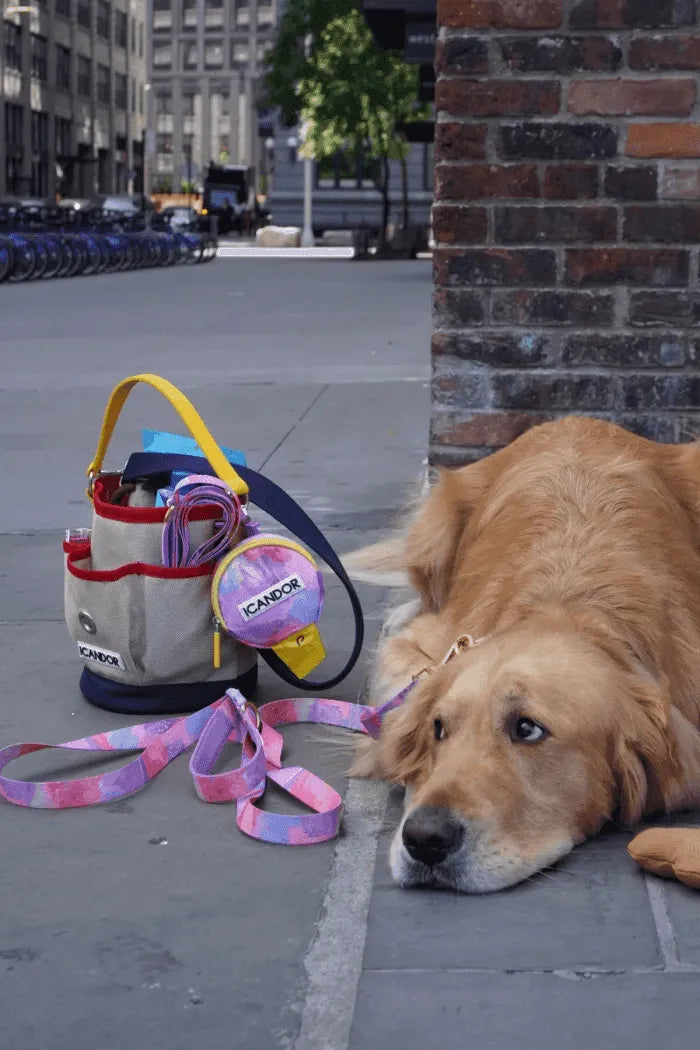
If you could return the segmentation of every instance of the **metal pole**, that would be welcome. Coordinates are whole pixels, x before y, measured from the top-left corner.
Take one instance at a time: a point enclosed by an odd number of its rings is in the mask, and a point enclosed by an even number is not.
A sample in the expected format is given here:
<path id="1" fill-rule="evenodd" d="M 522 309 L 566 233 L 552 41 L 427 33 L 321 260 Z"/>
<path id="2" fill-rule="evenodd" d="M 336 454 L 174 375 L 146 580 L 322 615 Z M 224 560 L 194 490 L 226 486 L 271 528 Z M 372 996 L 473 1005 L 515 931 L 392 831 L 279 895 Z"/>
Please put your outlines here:
<path id="1" fill-rule="evenodd" d="M 312 224 L 312 194 L 313 160 L 305 156 L 304 163 L 304 226 L 301 238 L 301 247 L 314 247 L 315 243 Z"/>
<path id="2" fill-rule="evenodd" d="M 312 221 L 312 196 L 313 162 L 312 158 L 305 156 L 304 161 L 304 225 L 301 240 L 301 247 L 314 247 L 315 243 Z M 305 38 L 305 54 L 308 60 L 311 55 L 312 38 L 309 33 Z"/>

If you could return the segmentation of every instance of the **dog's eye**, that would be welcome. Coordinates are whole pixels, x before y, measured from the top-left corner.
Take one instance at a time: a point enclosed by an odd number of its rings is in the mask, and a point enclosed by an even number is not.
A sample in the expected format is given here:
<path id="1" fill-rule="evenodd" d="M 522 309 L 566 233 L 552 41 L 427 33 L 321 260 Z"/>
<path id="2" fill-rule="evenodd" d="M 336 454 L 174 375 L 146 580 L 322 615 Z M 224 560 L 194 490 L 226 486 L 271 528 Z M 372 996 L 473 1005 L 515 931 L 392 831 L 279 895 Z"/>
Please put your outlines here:
<path id="1" fill-rule="evenodd" d="M 548 735 L 548 731 L 544 727 L 533 720 L 525 717 L 521 717 L 514 721 L 511 728 L 511 738 L 514 742 L 535 743 L 541 741 Z"/>
<path id="2" fill-rule="evenodd" d="M 446 734 L 445 732 L 445 728 L 441 719 L 435 718 L 433 724 L 435 740 L 439 741 L 443 740 Z"/>

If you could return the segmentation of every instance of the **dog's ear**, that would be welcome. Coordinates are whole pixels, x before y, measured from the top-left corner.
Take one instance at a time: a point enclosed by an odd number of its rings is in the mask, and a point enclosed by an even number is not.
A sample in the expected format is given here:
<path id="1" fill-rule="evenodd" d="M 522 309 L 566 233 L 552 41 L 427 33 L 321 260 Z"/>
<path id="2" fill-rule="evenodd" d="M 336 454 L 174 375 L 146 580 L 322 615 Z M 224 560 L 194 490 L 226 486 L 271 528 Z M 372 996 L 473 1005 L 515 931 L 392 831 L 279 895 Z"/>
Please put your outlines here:
<path id="1" fill-rule="evenodd" d="M 424 681 L 401 707 L 386 717 L 378 743 L 379 747 L 378 761 L 385 779 L 404 785 L 413 785 L 419 776 L 424 779 L 430 772 L 430 742 L 432 730 L 430 712 L 435 703 L 435 696 L 430 681 Z"/>
<path id="2" fill-rule="evenodd" d="M 681 776 L 678 759 L 671 729 L 670 704 L 666 681 L 655 684 L 635 675 L 626 692 L 626 705 L 614 746 L 613 770 L 617 788 L 619 815 L 625 824 L 635 824 L 647 810 L 667 808 L 678 787 Z"/>
<path id="3" fill-rule="evenodd" d="M 458 470 L 446 470 L 441 473 L 408 533 L 405 543 L 405 565 L 412 583 L 421 596 L 426 611 L 438 612 L 446 601 L 468 525 L 478 505 L 484 497 L 490 486 L 496 464 L 502 453 L 497 454 Z"/>
<path id="4" fill-rule="evenodd" d="M 494 477 L 504 466 L 506 449 L 458 470 L 443 470 L 409 525 L 385 541 L 351 552 L 342 559 L 347 572 L 354 580 L 392 587 L 404 587 L 411 583 L 421 596 L 424 612 L 438 612 L 446 599 L 465 532 L 476 508 L 487 492 Z"/>

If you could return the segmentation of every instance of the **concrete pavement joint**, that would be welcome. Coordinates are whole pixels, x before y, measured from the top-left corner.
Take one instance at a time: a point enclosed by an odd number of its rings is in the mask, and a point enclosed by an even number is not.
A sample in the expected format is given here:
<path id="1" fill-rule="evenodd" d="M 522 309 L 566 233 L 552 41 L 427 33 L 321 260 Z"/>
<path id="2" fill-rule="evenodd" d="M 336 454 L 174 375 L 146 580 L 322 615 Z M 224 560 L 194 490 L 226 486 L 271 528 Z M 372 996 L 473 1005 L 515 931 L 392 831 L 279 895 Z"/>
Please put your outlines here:
<path id="1" fill-rule="evenodd" d="M 300 423 L 303 421 L 308 414 L 315 406 L 323 395 L 327 392 L 330 384 L 324 384 L 319 392 L 313 397 L 311 401 L 294 423 L 265 458 L 258 469 L 262 471 L 273 456 L 278 451 Z"/>
<path id="2" fill-rule="evenodd" d="M 308 982 L 299 1033 L 293 1050 L 347 1050 L 362 964 L 379 835 L 383 824 L 389 788 L 382 782 L 351 780 L 346 794 L 344 838 L 338 839 L 320 921 L 313 941 L 304 962 Z"/>
<path id="3" fill-rule="evenodd" d="M 700 967 L 688 964 L 672 971 L 663 966 L 651 967 L 607 968 L 591 966 L 571 969 L 529 968 L 511 968 L 499 969 L 480 967 L 408 968 L 397 969 L 387 968 L 365 968 L 363 974 L 405 974 L 418 975 L 439 973 L 444 974 L 502 976 L 525 974 L 556 977 L 567 980 L 582 980 L 606 977 L 659 975 L 666 973 L 700 973 Z"/>
<path id="4" fill-rule="evenodd" d="M 656 878 L 647 874 L 645 880 L 648 895 L 661 951 L 664 959 L 665 969 L 672 972 L 684 971 L 688 968 L 680 960 L 673 926 L 670 918 L 663 884 Z"/>

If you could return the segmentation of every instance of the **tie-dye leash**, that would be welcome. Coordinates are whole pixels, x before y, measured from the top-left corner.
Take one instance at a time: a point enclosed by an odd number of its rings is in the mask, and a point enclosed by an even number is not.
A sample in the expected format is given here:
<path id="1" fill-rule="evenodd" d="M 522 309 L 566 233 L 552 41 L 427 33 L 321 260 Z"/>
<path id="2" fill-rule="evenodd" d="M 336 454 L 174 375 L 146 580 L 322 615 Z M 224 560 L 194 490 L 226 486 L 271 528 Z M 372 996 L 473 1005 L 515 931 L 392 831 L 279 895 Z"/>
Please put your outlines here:
<path id="1" fill-rule="evenodd" d="M 202 801 L 214 803 L 237 801 L 237 826 L 251 837 L 276 844 L 301 845 L 323 842 L 337 835 L 343 802 L 339 794 L 314 774 L 298 766 L 282 767 L 283 736 L 274 727 L 303 722 L 330 725 L 378 736 L 384 715 L 402 703 L 416 682 L 412 683 L 379 709 L 330 699 L 298 698 L 269 702 L 258 710 L 233 688 L 215 703 L 187 717 L 148 722 L 55 745 L 36 743 L 15 744 L 0 750 L 0 770 L 23 755 L 56 747 L 63 750 L 115 752 L 140 750 L 140 754 L 118 770 L 74 780 L 31 782 L 0 776 L 0 796 L 18 806 L 49 809 L 75 808 L 114 801 L 136 793 L 182 752 L 195 745 L 189 766 L 196 792 Z M 282 815 L 259 809 L 254 803 L 263 795 L 268 778 L 314 812 L 301 815 Z M 212 772 L 227 741 L 243 745 L 239 768 L 230 771 Z"/>

